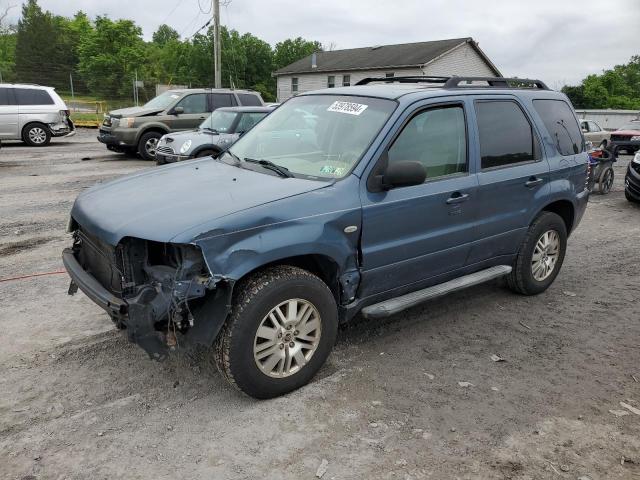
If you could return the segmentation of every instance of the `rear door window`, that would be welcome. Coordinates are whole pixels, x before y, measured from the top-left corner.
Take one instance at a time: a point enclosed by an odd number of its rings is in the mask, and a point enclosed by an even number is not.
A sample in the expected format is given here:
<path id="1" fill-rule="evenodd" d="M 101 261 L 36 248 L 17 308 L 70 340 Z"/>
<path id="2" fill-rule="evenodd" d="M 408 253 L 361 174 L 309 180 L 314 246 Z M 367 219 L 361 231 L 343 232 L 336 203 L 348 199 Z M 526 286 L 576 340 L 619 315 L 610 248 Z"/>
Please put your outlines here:
<path id="1" fill-rule="evenodd" d="M 534 107 L 541 118 L 559 153 L 564 156 L 573 155 L 582 152 L 584 148 L 583 136 L 572 110 L 567 103 L 561 100 L 542 99 L 533 101 Z"/>
<path id="2" fill-rule="evenodd" d="M 262 103 L 257 95 L 252 94 L 238 93 L 238 97 L 242 106 L 260 106 L 263 104 Z"/>
<path id="3" fill-rule="evenodd" d="M 482 169 L 501 167 L 528 161 L 533 161 L 537 159 L 536 141 L 529 121 L 520 107 L 514 101 L 496 100 L 483 101 L 477 101 L 475 106 L 478 125 L 481 157 L 481 165 Z"/>
<path id="4" fill-rule="evenodd" d="M 31 89 L 15 88 L 14 91 L 18 105 L 24 106 L 33 105 L 55 105 L 53 100 L 47 91 L 38 89 Z"/>
<path id="5" fill-rule="evenodd" d="M 211 93 L 211 99 L 212 105 L 214 110 L 218 108 L 235 106 L 237 102 L 236 103 L 235 99 L 232 94 Z"/>
<path id="6" fill-rule="evenodd" d="M 9 88 L 0 88 L 0 106 L 4 106 L 13 105 L 15 104 L 13 96 L 13 94 Z"/>

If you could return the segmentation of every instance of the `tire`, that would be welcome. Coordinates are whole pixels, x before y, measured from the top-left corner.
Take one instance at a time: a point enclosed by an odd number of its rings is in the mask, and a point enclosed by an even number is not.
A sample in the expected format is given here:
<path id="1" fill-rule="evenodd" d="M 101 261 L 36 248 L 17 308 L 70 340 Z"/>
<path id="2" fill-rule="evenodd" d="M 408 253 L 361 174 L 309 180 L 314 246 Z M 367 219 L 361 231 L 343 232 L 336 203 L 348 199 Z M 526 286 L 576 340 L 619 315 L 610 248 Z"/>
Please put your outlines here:
<path id="1" fill-rule="evenodd" d="M 555 213 L 542 211 L 531 224 L 519 249 L 512 272 L 507 278 L 508 285 L 513 291 L 525 295 L 535 295 L 544 291 L 553 283 L 559 272 L 563 262 L 566 251 L 567 239 L 567 228 L 562 218 Z M 553 231 L 557 244 L 557 248 L 555 258 L 551 253 L 554 249 L 550 249 L 542 257 L 535 251 L 543 235 Z M 553 267 L 549 272 L 537 270 L 538 279 L 534 274 L 534 269 L 538 268 L 541 264 L 548 265 L 547 261 L 553 261 Z M 534 266 L 534 252 L 538 255 L 539 260 Z M 543 269 L 548 268 L 542 265 Z"/>
<path id="2" fill-rule="evenodd" d="M 601 174 L 599 180 L 599 190 L 600 194 L 608 194 L 611 190 L 614 180 L 614 172 L 612 168 L 608 166 Z"/>
<path id="3" fill-rule="evenodd" d="M 625 196 L 627 200 L 628 201 L 635 204 L 640 204 L 640 201 L 632 197 L 626 189 L 625 192 Z"/>
<path id="4" fill-rule="evenodd" d="M 335 342 L 338 324 L 337 304 L 331 291 L 321 279 L 305 270 L 290 266 L 276 266 L 251 275 L 236 286 L 231 313 L 217 339 L 212 353 L 218 369 L 229 383 L 248 395 L 260 399 L 272 398 L 292 391 L 308 383 L 325 362 Z M 299 322 L 289 329 L 285 327 L 293 298 L 296 302 L 296 312 L 302 314 L 305 304 L 307 309 Z M 274 313 L 276 309 L 281 309 L 282 317 Z M 259 328 L 262 332 L 267 332 L 266 336 L 258 335 Z M 313 309 L 304 323 L 309 308 Z M 281 319 L 277 325 L 271 318 Z"/>
<path id="5" fill-rule="evenodd" d="M 51 139 L 51 134 L 49 128 L 43 124 L 39 123 L 33 123 L 26 126 L 23 130 L 22 138 L 25 143 L 30 146 L 40 147 L 45 146 L 49 144 Z"/>
<path id="6" fill-rule="evenodd" d="M 154 131 L 150 131 L 143 134 L 140 138 L 138 144 L 138 149 L 139 153 L 144 160 L 155 160 L 155 148 L 159 139 L 163 136 L 163 133 L 158 132 Z"/>
<path id="7" fill-rule="evenodd" d="M 219 152 L 209 149 L 207 150 L 205 150 L 198 152 L 194 158 L 199 158 L 211 156 L 214 158 L 219 154 Z"/>

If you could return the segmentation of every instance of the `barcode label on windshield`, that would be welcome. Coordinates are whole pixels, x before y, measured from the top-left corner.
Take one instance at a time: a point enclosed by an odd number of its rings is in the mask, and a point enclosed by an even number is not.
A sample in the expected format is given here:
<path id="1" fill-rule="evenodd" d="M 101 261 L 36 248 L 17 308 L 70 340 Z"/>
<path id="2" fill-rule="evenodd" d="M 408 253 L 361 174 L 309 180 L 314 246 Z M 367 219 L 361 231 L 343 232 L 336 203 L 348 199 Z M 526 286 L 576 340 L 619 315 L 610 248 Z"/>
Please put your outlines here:
<path id="1" fill-rule="evenodd" d="M 353 115 L 360 115 L 368 106 L 368 105 L 356 103 L 340 101 L 336 101 L 330 105 L 327 111 L 342 113 Z"/>

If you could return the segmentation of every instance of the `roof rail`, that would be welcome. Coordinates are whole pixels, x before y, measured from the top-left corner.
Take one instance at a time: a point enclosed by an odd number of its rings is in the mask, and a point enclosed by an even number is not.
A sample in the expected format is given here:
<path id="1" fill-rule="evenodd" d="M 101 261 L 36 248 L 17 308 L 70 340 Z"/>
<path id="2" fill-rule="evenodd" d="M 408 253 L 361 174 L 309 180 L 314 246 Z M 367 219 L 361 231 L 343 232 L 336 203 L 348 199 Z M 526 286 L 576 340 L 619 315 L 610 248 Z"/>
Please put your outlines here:
<path id="1" fill-rule="evenodd" d="M 528 88 L 536 88 L 544 90 L 549 90 L 546 84 L 540 80 L 515 78 L 493 77 L 473 77 L 453 76 L 446 81 L 444 87 L 447 88 Z M 479 85 L 474 85 L 473 82 L 486 82 L 487 86 Z M 463 82 L 467 82 L 469 85 L 459 85 Z"/>
<path id="2" fill-rule="evenodd" d="M 546 84 L 540 80 L 514 78 L 494 77 L 469 77 L 455 76 L 451 77 L 431 76 L 401 76 L 399 77 L 368 77 L 359 81 L 354 85 L 365 85 L 376 82 L 389 83 L 438 83 L 443 84 L 444 88 L 452 89 L 459 88 L 534 88 L 544 90 L 549 90 Z M 473 83 L 484 82 L 487 85 L 478 85 Z M 464 82 L 468 85 L 459 85 Z"/>
<path id="3" fill-rule="evenodd" d="M 354 85 L 366 85 L 374 82 L 393 83 L 444 83 L 452 77 L 428 76 L 400 76 L 398 77 L 368 77 L 359 81 Z"/>

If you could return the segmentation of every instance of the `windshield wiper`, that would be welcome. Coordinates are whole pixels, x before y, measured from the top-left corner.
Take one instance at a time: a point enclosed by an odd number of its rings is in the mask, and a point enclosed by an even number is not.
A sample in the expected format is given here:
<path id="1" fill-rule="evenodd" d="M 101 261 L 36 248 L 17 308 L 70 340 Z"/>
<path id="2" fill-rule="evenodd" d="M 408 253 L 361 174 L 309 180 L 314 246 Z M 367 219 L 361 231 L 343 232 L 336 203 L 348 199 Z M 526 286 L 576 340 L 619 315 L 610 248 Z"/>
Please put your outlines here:
<path id="1" fill-rule="evenodd" d="M 251 163 L 255 163 L 260 165 L 267 169 L 271 170 L 277 173 L 281 176 L 287 178 L 292 178 L 295 176 L 287 168 L 276 164 L 268 160 L 263 159 L 259 160 L 254 159 L 250 158 L 245 158 L 244 161 Z"/>
<path id="2" fill-rule="evenodd" d="M 218 132 L 219 134 L 218 130 L 215 129 L 210 127 L 204 127 L 201 129 L 206 130 L 207 130 L 217 134 Z"/>

